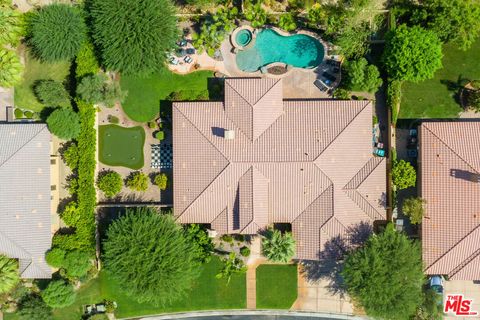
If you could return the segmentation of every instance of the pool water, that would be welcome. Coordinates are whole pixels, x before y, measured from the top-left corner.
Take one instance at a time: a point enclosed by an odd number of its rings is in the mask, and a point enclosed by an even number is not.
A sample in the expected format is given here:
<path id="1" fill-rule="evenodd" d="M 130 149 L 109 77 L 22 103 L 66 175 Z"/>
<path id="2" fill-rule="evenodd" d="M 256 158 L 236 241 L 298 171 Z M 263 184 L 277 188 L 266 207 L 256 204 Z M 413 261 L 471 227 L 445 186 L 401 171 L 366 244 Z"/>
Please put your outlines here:
<path id="1" fill-rule="evenodd" d="M 270 29 L 264 29 L 257 34 L 254 45 L 248 49 L 239 51 L 236 56 L 236 62 L 239 69 L 248 72 L 254 72 L 258 70 L 262 67 L 274 62 L 280 62 L 300 68 L 313 68 L 317 66 L 322 62 L 324 55 L 324 47 L 318 40 L 310 36 L 302 34 L 298 34 L 289 36 L 283 36 Z"/>
<path id="2" fill-rule="evenodd" d="M 238 32 L 235 38 L 236 41 L 239 45 L 244 47 L 245 46 L 249 44 L 252 38 L 252 34 L 249 30 L 243 29 Z"/>

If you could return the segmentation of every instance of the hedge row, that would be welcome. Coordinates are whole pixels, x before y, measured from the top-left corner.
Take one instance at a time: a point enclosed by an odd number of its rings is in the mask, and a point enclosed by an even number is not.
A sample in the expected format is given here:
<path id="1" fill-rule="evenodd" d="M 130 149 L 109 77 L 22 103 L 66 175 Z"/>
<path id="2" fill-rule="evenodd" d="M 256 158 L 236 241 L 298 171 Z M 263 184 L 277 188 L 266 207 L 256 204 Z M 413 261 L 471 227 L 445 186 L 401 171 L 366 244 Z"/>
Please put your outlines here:
<path id="1" fill-rule="evenodd" d="M 95 209 L 96 205 L 95 176 L 96 158 L 95 160 L 96 142 L 96 132 L 94 128 L 95 122 L 96 110 L 92 104 L 76 99 L 81 128 L 76 142 L 79 153 L 78 156 L 76 193 L 74 197 L 76 201 L 76 219 L 70 219 L 71 227 L 75 228 L 75 233 L 71 234 L 60 234 L 55 236 L 53 240 L 53 246 L 58 247 L 64 250 L 78 250 L 90 252 L 94 252 L 95 248 Z M 95 74 L 99 71 L 99 66 L 94 54 L 92 45 L 88 43 L 82 47 L 76 59 L 76 78 L 79 79 L 88 74 Z"/>
<path id="2" fill-rule="evenodd" d="M 396 124 L 400 107 L 401 99 L 401 91 L 402 81 L 397 80 L 393 80 L 388 83 L 387 94 L 387 104 L 389 108 L 390 106 L 391 112 L 391 121 L 394 127 Z"/>

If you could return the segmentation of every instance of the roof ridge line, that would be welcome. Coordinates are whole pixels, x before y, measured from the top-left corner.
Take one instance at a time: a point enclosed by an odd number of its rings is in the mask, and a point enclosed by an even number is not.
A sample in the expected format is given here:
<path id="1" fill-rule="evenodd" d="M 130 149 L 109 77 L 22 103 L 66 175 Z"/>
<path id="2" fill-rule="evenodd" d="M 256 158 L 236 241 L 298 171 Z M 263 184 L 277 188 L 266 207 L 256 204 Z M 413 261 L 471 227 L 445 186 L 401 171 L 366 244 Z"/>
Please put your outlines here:
<path id="1" fill-rule="evenodd" d="M 343 128 L 335 137 L 335 138 L 331 140 L 329 144 L 324 147 L 324 148 L 312 162 L 318 167 L 318 166 L 316 163 L 317 159 L 331 146 L 333 142 L 337 140 L 340 136 L 350 125 L 365 109 L 371 102 L 369 100 L 361 109 Z"/>
<path id="2" fill-rule="evenodd" d="M 5 238 L 16 247 L 21 250 L 25 253 L 27 257 L 16 257 L 18 258 L 27 259 L 32 257 L 32 254 L 24 248 L 18 244 L 9 237 L 3 232 L 0 229 L 0 236 Z"/>
<path id="3" fill-rule="evenodd" d="M 383 161 L 384 158 L 383 158 L 372 156 L 365 164 L 350 180 L 342 189 L 345 190 L 355 190 L 359 188 L 368 178 L 377 168 Z M 346 188 L 350 183 L 352 180 L 356 178 L 356 177 L 372 160 L 376 160 L 377 158 L 379 159 L 378 163 L 375 165 L 374 166 L 360 183 L 354 188 Z"/>
<path id="4" fill-rule="evenodd" d="M 434 136 L 446 147 L 453 153 L 468 166 L 472 169 L 475 173 L 480 174 L 480 172 L 479 172 L 467 161 L 454 150 L 442 139 L 429 128 L 427 127 L 429 126 L 424 126 L 425 130 L 426 129 Z"/>
<path id="5" fill-rule="evenodd" d="M 358 195 L 363 201 L 363 203 L 366 203 L 368 208 L 372 209 L 375 213 L 381 217 L 382 216 L 374 206 L 366 199 L 365 198 L 357 189 L 343 189 L 344 193 L 361 209 L 363 213 L 369 217 L 369 218 L 375 220 L 379 220 L 375 217 L 373 217 L 364 210 L 357 201 L 356 201 L 346 192 L 349 191 L 350 191 Z"/>
<path id="6" fill-rule="evenodd" d="M 316 201 L 327 192 L 330 188 L 333 189 L 333 183 L 327 175 L 328 180 L 330 181 L 330 185 L 326 188 L 302 210 L 302 212 L 295 217 L 296 218 L 292 220 L 292 224 L 304 214 L 306 210 L 308 210 L 314 203 Z M 332 210 L 332 211 L 332 215 L 325 221 L 327 221 L 334 216 L 334 210 Z M 332 209 L 334 204 L 333 203 L 334 202 L 332 199 Z M 332 190 L 332 195 L 334 191 L 335 190 Z"/>
<path id="7" fill-rule="evenodd" d="M 472 262 L 473 259 L 480 255 L 480 248 L 474 252 L 466 259 L 462 262 L 456 267 L 448 274 L 449 278 L 451 278 L 456 274 L 462 270 L 468 265 Z"/>
<path id="8" fill-rule="evenodd" d="M 270 92 L 280 81 L 280 79 L 276 79 L 276 80 L 272 86 L 267 90 L 253 103 L 252 108 L 262 99 L 266 96 L 266 94 Z M 283 102 L 283 96 L 280 100 Z"/>
<path id="9" fill-rule="evenodd" d="M 230 118 L 226 112 L 225 108 L 226 106 L 226 101 L 225 96 L 223 101 L 223 103 L 222 101 L 224 108 L 224 113 L 227 118 L 236 126 L 238 130 L 242 132 L 253 145 L 253 105 L 249 102 L 234 88 L 227 82 L 227 85 L 235 92 L 236 92 L 238 96 L 250 106 L 252 110 L 252 121 L 251 126 L 252 134 L 252 138 L 249 138 L 247 134 L 236 124 L 234 120 Z"/>
<path id="10" fill-rule="evenodd" d="M 480 225 L 478 225 L 474 228 L 466 235 L 461 239 L 452 247 L 433 262 L 427 267 L 426 266 L 425 271 L 427 271 L 431 268 L 438 262 L 448 254 L 461 243 L 469 236 L 478 229 L 480 228 Z"/>
<path id="11" fill-rule="evenodd" d="M 28 140 L 22 145 L 13 153 L 12 152 L 11 156 L 6 159 L 1 163 L 0 164 L 0 168 L 9 161 L 21 150 L 35 138 L 44 130 L 47 129 L 47 126 L 44 126 L 38 131 Z"/>

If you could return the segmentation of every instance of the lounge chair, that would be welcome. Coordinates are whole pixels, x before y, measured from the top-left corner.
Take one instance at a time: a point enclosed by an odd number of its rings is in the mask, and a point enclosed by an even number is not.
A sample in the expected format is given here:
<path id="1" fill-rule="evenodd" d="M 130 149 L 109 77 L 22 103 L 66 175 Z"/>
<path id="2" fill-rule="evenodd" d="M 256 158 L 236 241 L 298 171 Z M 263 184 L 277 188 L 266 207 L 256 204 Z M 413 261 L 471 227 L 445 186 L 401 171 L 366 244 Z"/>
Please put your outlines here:
<path id="1" fill-rule="evenodd" d="M 184 60 L 186 63 L 190 63 L 194 60 L 189 56 L 185 56 Z"/>

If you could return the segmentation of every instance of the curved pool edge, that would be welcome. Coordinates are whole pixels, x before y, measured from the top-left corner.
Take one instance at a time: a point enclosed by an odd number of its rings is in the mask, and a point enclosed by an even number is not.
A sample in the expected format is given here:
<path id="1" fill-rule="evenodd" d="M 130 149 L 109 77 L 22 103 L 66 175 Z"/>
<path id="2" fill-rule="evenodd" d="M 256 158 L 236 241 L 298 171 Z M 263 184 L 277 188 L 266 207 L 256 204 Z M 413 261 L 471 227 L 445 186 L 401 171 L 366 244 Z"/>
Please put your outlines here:
<path id="1" fill-rule="evenodd" d="M 235 309 L 231 310 L 216 310 L 196 311 L 186 312 L 166 313 L 155 315 L 142 316 L 123 318 L 116 318 L 122 320 L 138 319 L 153 320 L 181 319 L 185 319 L 197 317 L 211 317 L 234 316 L 270 316 L 309 317 L 313 319 L 315 318 L 347 320 L 365 320 L 370 318 L 358 316 L 351 314 L 344 314 L 326 313 L 306 311 L 273 310 L 256 310 Z"/>
<path id="2" fill-rule="evenodd" d="M 230 35 L 229 39 L 232 46 L 232 52 L 236 55 L 238 50 L 242 51 L 248 49 L 254 45 L 256 41 L 256 36 L 259 31 L 263 29 L 270 29 L 282 36 L 287 37 L 297 35 L 305 35 L 315 39 L 320 43 L 323 48 L 323 57 L 316 66 L 309 68 L 296 67 L 289 65 L 291 69 L 281 75 L 277 75 L 268 73 L 262 73 L 259 69 L 255 71 L 247 71 L 240 69 L 237 64 L 236 67 L 240 71 L 251 76 L 266 76 L 276 78 L 281 78 L 289 74 L 294 70 L 295 70 L 307 73 L 311 72 L 319 67 L 327 58 L 332 47 L 316 33 L 305 29 L 299 29 L 292 32 L 289 32 L 272 25 L 266 25 L 261 28 L 254 28 L 249 25 L 244 25 L 236 28 Z M 243 47 L 236 43 L 235 38 L 238 32 L 245 29 L 252 32 L 252 40 L 244 47 Z M 276 61 L 278 62 L 273 62 L 262 67 L 268 68 L 278 63 L 284 63 Z"/>

